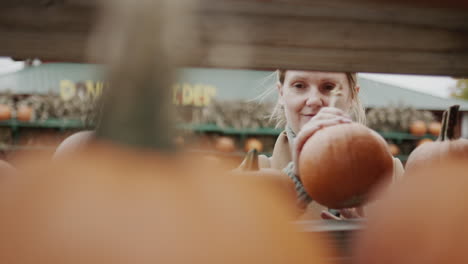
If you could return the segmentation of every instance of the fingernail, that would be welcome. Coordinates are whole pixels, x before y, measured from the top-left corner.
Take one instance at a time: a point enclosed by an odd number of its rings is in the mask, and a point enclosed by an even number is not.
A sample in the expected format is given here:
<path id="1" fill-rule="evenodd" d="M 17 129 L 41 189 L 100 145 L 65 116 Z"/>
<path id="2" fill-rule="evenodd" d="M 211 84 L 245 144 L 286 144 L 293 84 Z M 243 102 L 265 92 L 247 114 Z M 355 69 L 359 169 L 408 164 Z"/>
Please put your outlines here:
<path id="1" fill-rule="evenodd" d="M 345 123 L 350 123 L 353 121 L 350 119 L 346 118 L 342 118 L 341 121 Z"/>

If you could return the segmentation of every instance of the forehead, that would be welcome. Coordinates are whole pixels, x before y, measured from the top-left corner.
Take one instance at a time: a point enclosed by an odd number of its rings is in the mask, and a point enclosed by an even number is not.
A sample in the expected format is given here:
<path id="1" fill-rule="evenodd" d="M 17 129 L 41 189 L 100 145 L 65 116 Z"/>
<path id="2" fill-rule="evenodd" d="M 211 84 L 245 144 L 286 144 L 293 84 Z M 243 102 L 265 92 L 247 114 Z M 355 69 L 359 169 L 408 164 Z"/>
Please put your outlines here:
<path id="1" fill-rule="evenodd" d="M 325 80 L 339 82 L 343 84 L 346 84 L 348 80 L 346 74 L 342 72 L 330 72 L 308 71 L 302 71 L 288 70 L 285 74 L 285 80 L 303 79 L 309 81 L 321 81 Z"/>

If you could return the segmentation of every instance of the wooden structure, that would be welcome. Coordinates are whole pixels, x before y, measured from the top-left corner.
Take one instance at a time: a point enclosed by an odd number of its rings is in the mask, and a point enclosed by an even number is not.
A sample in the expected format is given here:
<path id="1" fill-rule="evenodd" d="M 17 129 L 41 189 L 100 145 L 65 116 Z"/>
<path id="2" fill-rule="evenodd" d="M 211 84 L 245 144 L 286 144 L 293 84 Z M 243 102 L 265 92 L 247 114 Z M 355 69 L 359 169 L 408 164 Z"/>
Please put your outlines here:
<path id="1" fill-rule="evenodd" d="M 196 64 L 191 66 L 268 69 L 285 68 L 334 71 L 376 72 L 468 76 L 468 4 L 453 0 L 443 2 L 415 0 L 410 1 L 320 0 L 202 0 L 196 12 L 202 45 L 207 51 Z M 21 59 L 38 57 L 46 61 L 64 61 L 87 62 L 85 50 L 94 20 L 97 16 L 97 3 L 91 0 L 21 0 L 8 0 L 0 2 L 0 55 Z M 143 85 L 150 73 L 147 72 L 128 82 L 134 85 L 134 91 L 124 90 L 121 84 L 116 90 L 116 96 L 112 98 L 139 96 L 145 98 L 130 110 L 120 108 L 111 116 L 110 105 L 104 107 L 105 122 L 99 135 L 118 141 L 124 141 L 134 146 L 166 149 L 164 142 L 166 134 L 159 140 L 150 140 L 165 122 L 164 118 L 156 113 L 143 113 L 141 105 L 156 104 L 148 98 L 165 98 L 165 94 L 152 93 Z M 180 35 L 180 40 L 173 43 L 190 41 L 187 35 Z M 154 120 L 155 124 L 147 125 L 149 119 Z M 139 119 L 134 117 L 142 114 L 146 117 Z M 154 51 L 147 56 L 160 54 Z M 136 52 L 129 54 L 142 55 Z"/>
<path id="2" fill-rule="evenodd" d="M 202 0 L 198 11 L 203 42 L 211 48 L 200 66 L 215 67 L 272 69 L 279 68 L 291 68 L 340 71 L 407 73 L 461 76 L 468 75 L 468 4 L 464 1 L 451 0 L 442 2 L 415 0 L 410 1 L 320 0 L 313 1 L 299 0 L 264 0 L 260 1 L 242 0 L 232 1 Z M 10 56 L 17 59 L 38 58 L 47 61 L 62 61 L 87 62 L 85 51 L 92 26 L 98 15 L 97 9 L 99 0 L 53 0 L 41 1 L 25 0 L 21 1 L 7 0 L 0 3 L 0 56 Z"/>

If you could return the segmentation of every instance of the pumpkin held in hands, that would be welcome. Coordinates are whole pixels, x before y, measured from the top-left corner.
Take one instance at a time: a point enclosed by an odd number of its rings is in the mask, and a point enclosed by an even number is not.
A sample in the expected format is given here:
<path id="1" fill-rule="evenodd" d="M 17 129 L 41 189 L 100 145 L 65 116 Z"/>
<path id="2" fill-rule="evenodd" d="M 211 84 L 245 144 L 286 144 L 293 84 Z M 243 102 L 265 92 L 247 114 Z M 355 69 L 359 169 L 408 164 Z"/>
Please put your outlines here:
<path id="1" fill-rule="evenodd" d="M 338 209 L 359 206 L 365 201 L 366 197 L 375 185 L 391 177 L 393 170 L 393 160 L 385 141 L 381 136 L 372 130 L 360 124 L 353 123 L 351 124 L 344 124 L 323 128 L 307 140 L 299 156 L 299 175 L 308 194 L 319 203 L 330 208 Z"/>

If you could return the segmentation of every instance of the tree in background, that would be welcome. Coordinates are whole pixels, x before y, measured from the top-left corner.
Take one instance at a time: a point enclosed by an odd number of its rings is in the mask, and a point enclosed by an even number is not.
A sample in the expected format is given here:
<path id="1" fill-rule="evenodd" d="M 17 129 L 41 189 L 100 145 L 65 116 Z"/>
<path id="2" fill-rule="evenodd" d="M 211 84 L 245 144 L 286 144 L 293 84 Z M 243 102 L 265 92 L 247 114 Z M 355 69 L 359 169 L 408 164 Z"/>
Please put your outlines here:
<path id="1" fill-rule="evenodd" d="M 464 78 L 466 79 L 457 79 L 457 82 L 451 93 L 452 97 L 458 98 L 461 99 L 468 100 L 468 79 Z"/>

